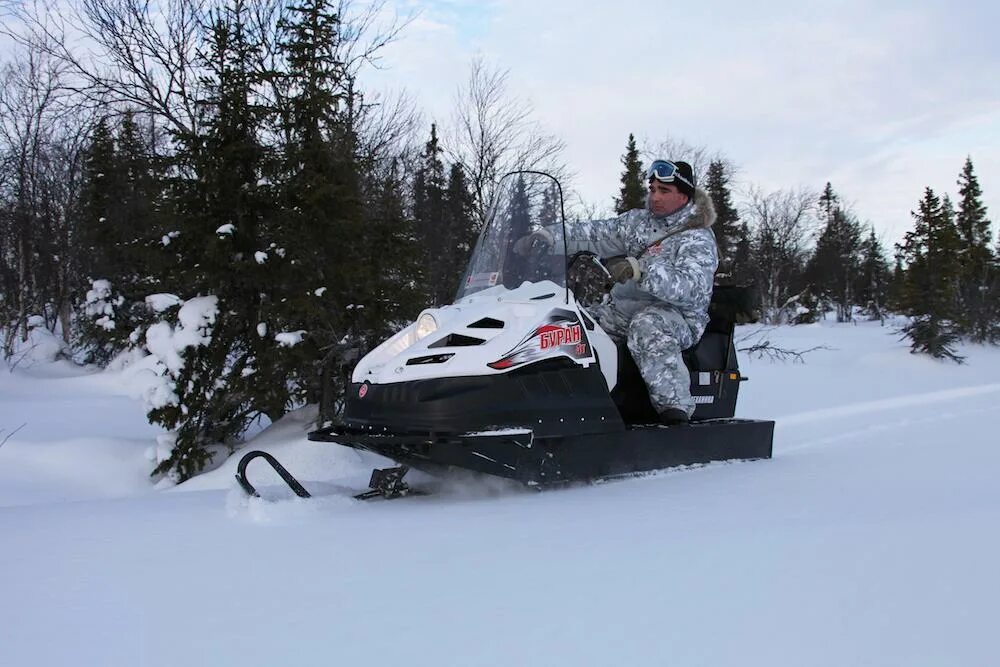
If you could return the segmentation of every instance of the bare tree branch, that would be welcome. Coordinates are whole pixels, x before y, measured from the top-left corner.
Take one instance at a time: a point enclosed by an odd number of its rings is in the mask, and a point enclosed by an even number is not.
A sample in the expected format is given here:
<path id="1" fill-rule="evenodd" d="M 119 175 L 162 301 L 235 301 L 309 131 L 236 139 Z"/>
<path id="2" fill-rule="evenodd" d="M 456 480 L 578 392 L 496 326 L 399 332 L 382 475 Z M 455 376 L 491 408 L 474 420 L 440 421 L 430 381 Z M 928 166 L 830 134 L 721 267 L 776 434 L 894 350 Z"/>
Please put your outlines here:
<path id="1" fill-rule="evenodd" d="M 196 47 L 202 31 L 206 5 L 204 0 L 170 0 L 161 4 L 143 0 L 34 0 L 27 2 L 2 0 L 7 11 L 16 18 L 17 30 L 8 30 L 7 34 L 33 51 L 45 54 L 64 66 L 68 75 L 64 87 L 86 103 L 97 106 L 127 107 L 156 115 L 177 132 L 192 132 L 198 124 L 193 101 L 197 98 L 199 83 L 193 63 Z"/>
<path id="2" fill-rule="evenodd" d="M 25 422 L 11 432 L 5 436 L 0 441 L 0 447 L 4 446 L 8 441 L 12 437 L 19 431 L 26 426 L 26 422 Z M 3 435 L 5 429 L 0 429 L 0 435 Z"/>
<path id="3" fill-rule="evenodd" d="M 756 329 L 745 335 L 737 337 L 734 342 L 737 346 L 738 351 L 743 352 L 752 357 L 763 358 L 779 361 L 790 361 L 794 363 L 805 363 L 805 355 L 815 351 L 834 349 L 827 346 L 816 346 L 802 350 L 789 349 L 777 346 L 767 336 L 774 331 L 775 326 Z M 740 343 L 748 343 L 744 346 L 739 347 Z"/>
<path id="4" fill-rule="evenodd" d="M 815 193 L 809 189 L 782 190 L 766 193 L 756 187 L 750 187 L 740 214 L 751 229 L 751 242 L 754 261 L 754 281 L 765 322 L 787 322 L 789 314 L 783 307 L 791 302 L 793 282 L 803 267 L 811 234 L 817 223 L 815 212 L 817 198 Z"/>
<path id="5" fill-rule="evenodd" d="M 564 168 L 559 161 L 564 145 L 562 141 L 544 132 L 537 122 L 532 120 L 533 109 L 529 102 L 513 97 L 508 88 L 508 72 L 491 68 L 479 57 L 472 61 L 468 82 L 457 91 L 456 110 L 449 136 L 448 150 L 454 160 L 461 164 L 468 176 L 475 201 L 476 214 L 482 224 L 494 202 L 500 178 L 507 172 L 523 169 L 536 169 L 546 171 L 558 177 L 563 175 Z"/>
<path id="6" fill-rule="evenodd" d="M 722 162 L 727 167 L 727 173 L 735 173 L 735 166 L 731 160 L 718 151 L 712 151 L 708 147 L 692 145 L 678 138 L 668 137 L 654 144 L 648 140 L 643 141 L 643 147 L 640 153 L 645 160 L 647 165 L 657 159 L 670 159 L 684 161 L 691 165 L 698 183 L 700 183 L 707 170 L 710 163 L 714 161 Z"/>

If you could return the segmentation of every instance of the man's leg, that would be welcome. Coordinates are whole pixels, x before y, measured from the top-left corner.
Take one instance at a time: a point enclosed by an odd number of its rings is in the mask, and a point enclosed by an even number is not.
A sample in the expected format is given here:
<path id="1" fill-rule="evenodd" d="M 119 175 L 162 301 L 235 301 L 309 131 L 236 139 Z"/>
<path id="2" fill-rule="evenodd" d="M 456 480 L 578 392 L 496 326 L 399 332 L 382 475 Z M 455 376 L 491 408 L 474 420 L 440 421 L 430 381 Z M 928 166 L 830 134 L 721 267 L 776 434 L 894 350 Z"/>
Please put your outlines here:
<path id="1" fill-rule="evenodd" d="M 666 306 L 650 306 L 639 312 L 631 321 L 628 328 L 627 345 L 648 388 L 652 405 L 661 415 L 670 408 L 683 410 L 689 417 L 694 413 L 695 405 L 690 390 L 690 376 L 680 352 L 694 344 L 690 328 L 678 312 Z"/>

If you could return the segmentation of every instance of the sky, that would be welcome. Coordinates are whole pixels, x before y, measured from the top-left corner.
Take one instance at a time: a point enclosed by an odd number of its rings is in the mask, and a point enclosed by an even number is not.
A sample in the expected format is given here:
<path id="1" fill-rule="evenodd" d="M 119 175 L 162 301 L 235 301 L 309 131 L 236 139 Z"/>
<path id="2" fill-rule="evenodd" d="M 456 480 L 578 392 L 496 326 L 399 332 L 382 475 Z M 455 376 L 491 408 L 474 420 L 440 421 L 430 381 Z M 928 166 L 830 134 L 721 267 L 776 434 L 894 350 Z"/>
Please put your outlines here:
<path id="1" fill-rule="evenodd" d="M 471 59 L 481 56 L 490 66 L 508 71 L 510 91 L 533 104 L 536 120 L 566 143 L 564 157 L 575 177 L 573 185 L 585 202 L 609 206 L 616 192 L 628 135 L 633 132 L 641 148 L 671 139 L 722 154 L 737 166 L 737 188 L 753 184 L 768 189 L 807 187 L 819 191 L 828 181 L 863 222 L 872 222 L 890 245 L 912 227 L 911 215 L 926 187 L 957 197 L 957 178 L 968 155 L 972 158 L 992 220 L 1000 219 L 1000 47 L 992 34 L 1000 21 L 1000 3 L 982 1 L 777 1 L 758 3 L 730 1 L 640 3 L 634 0 L 600 3 L 560 0 L 401 0 L 389 4 L 402 15 L 416 15 L 397 41 L 382 51 L 381 70 L 365 75 L 372 86 L 409 91 L 429 122 L 449 123 L 457 87 L 467 79 Z"/>

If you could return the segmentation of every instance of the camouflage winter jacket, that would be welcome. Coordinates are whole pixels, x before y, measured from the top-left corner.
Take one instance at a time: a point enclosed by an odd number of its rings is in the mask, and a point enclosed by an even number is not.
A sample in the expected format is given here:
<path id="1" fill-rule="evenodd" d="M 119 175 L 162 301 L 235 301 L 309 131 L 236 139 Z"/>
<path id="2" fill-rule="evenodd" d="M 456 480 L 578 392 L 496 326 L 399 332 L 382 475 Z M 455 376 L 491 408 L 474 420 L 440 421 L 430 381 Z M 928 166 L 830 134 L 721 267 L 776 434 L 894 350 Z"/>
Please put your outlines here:
<path id="1" fill-rule="evenodd" d="M 703 190 L 697 189 L 694 200 L 681 209 L 667 216 L 653 216 L 648 209 L 634 209 L 615 218 L 575 223 L 567 228 L 567 249 L 570 255 L 580 251 L 591 251 L 603 258 L 624 255 L 637 258 L 641 269 L 640 279 L 615 285 L 611 292 L 611 306 L 629 320 L 646 306 L 665 303 L 677 309 L 691 328 L 695 340 L 700 338 L 708 322 L 708 311 L 718 259 L 716 240 L 711 228 L 717 217 L 710 197 Z"/>

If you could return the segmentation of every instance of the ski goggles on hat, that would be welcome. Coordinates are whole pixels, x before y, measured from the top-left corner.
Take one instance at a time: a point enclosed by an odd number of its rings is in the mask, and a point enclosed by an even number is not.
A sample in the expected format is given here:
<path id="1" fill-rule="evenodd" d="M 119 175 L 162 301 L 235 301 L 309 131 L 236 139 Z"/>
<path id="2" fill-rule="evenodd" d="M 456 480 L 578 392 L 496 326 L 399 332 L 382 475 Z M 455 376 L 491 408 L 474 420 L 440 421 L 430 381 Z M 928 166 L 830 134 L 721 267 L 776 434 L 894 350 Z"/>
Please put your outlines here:
<path id="1" fill-rule="evenodd" d="M 695 187 L 692 182 L 680 174 L 677 165 L 672 162 L 665 160 L 655 160 L 649 168 L 647 175 L 647 180 L 654 179 L 666 183 L 672 183 L 676 180 L 681 181 L 693 189 Z"/>

